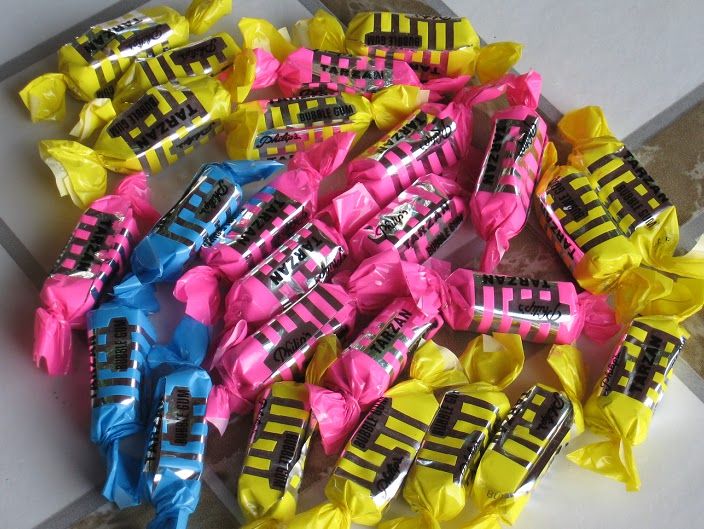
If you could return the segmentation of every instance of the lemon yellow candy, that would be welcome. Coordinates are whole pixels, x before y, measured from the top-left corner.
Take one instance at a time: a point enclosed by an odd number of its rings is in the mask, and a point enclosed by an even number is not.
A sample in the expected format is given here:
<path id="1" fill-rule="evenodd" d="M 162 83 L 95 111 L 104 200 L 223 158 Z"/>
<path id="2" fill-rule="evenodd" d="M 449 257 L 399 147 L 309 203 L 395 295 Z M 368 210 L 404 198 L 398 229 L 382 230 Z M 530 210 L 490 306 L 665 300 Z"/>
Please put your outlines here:
<path id="1" fill-rule="evenodd" d="M 297 49 L 290 41 L 287 30 L 283 29 L 280 31 L 269 22 L 263 19 L 244 17 L 237 23 L 243 38 L 243 48 L 248 49 L 262 48 L 271 54 L 280 62 L 284 60 L 289 54 Z"/>
<path id="2" fill-rule="evenodd" d="M 585 429 L 581 403 L 586 376 L 580 353 L 574 346 L 561 345 L 552 347 L 548 357 L 548 362 L 557 375 L 562 385 L 562 391 L 543 384 L 536 384 L 523 394 L 499 426 L 479 463 L 471 492 L 472 499 L 481 512 L 479 516 L 464 527 L 474 529 L 489 527 L 499 527 L 499 520 L 511 524 L 516 521 L 540 478 L 544 475 L 560 449 Z"/>
<path id="3" fill-rule="evenodd" d="M 45 140 L 40 142 L 40 154 L 57 179 L 57 185 L 62 196 L 69 194 L 78 206 L 83 207 L 104 194 L 107 176 L 106 169 L 120 173 L 128 173 L 143 170 L 153 174 L 192 151 L 200 144 L 206 142 L 220 130 L 223 120 L 230 114 L 230 95 L 220 82 L 210 77 L 200 76 L 167 83 L 148 90 L 143 96 L 104 127 L 100 133 L 92 149 L 77 142 L 61 140 Z"/>
<path id="4" fill-rule="evenodd" d="M 432 343 L 428 342 L 416 351 L 411 365 L 410 380 L 397 384 L 374 404 L 347 444 L 325 488 L 327 502 L 296 516 L 287 526 L 291 529 L 305 529 L 349 528 L 353 522 L 362 525 L 377 525 L 391 500 L 399 493 L 404 479 L 439 406 L 433 391 L 438 388 L 462 384 L 464 379 L 457 357 L 451 352 Z"/>
<path id="5" fill-rule="evenodd" d="M 600 199 L 624 235 L 636 246 L 646 264 L 659 269 L 685 276 L 704 278 L 704 251 L 699 250 L 683 256 L 673 256 L 679 241 L 679 228 L 676 209 L 662 190 L 629 150 L 611 131 L 601 108 L 594 105 L 568 112 L 558 123 L 559 132 L 572 144 L 573 149 L 569 159 L 570 163 L 588 172 L 590 180 Z"/>
<path id="6" fill-rule="evenodd" d="M 188 20 L 191 33 L 199 35 L 205 33 L 222 17 L 232 12 L 232 0 L 193 0 L 187 9 L 185 15 Z"/>
<path id="7" fill-rule="evenodd" d="M 132 11 L 123 16 L 92 27 L 87 32 L 61 47 L 58 52 L 60 78 L 55 74 L 45 74 L 32 81 L 20 92 L 21 98 L 30 111 L 33 121 L 44 119 L 60 119 L 64 106 L 60 97 L 61 91 L 56 85 L 63 83 L 78 100 L 88 101 L 100 97 L 112 97 L 116 81 L 136 58 L 159 53 L 167 49 L 181 45 L 188 40 L 189 26 L 185 17 L 169 7 L 161 6 Z"/>
<path id="8" fill-rule="evenodd" d="M 413 517 L 403 517 L 380 523 L 380 529 L 420 529 L 437 527 L 439 522 L 453 520 L 463 511 L 477 464 L 488 443 L 496 423 L 503 419 L 510 408 L 510 402 L 502 390 L 512 382 L 522 370 L 524 355 L 521 339 L 517 335 L 496 333 L 492 336 L 480 335 L 471 341 L 459 359 L 465 383 L 446 392 L 411 469 L 403 490 L 403 497 L 418 515 Z"/>
<path id="9" fill-rule="evenodd" d="M 256 527 L 274 527 L 291 519 L 295 514 L 300 486 L 310 440 L 315 428 L 315 419 L 311 414 L 306 385 L 298 382 L 276 382 L 259 397 L 255 412 L 255 419 L 238 483 L 238 498 L 240 507 L 248 523 L 245 527 L 249 529 Z"/>
<path id="10" fill-rule="evenodd" d="M 318 50 L 331 51 L 339 53 L 345 53 L 345 37 L 344 30 L 340 22 L 334 15 L 323 9 L 318 9 L 312 18 L 298 20 L 294 25 L 292 33 L 292 40 L 295 46 Z"/>

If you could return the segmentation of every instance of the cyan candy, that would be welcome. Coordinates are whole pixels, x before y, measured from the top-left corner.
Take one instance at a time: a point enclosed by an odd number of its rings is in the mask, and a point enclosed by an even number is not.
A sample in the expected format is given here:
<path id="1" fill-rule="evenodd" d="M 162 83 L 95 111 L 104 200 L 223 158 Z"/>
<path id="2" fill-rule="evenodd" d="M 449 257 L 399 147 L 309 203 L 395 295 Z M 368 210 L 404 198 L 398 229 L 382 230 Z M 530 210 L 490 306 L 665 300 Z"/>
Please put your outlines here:
<path id="1" fill-rule="evenodd" d="M 205 421 L 205 410 L 212 383 L 207 372 L 196 366 L 184 366 L 160 378 L 156 386 L 152 416 L 152 425 L 141 474 L 141 488 L 145 496 L 149 498 L 157 514 L 147 529 L 185 529 L 190 515 L 196 508 L 199 500 L 201 485 L 200 480 L 204 467 L 204 456 L 208 430 Z"/>
<path id="2" fill-rule="evenodd" d="M 265 179 L 283 166 L 279 163 L 272 161 L 228 161 L 219 163 L 212 163 L 202 166 L 183 195 L 171 209 L 158 221 L 149 233 L 135 248 L 131 260 L 133 271 L 141 282 L 148 283 L 163 281 L 172 281 L 178 278 L 186 265 L 200 249 L 206 240 L 210 238 L 236 214 L 242 202 L 243 195 L 242 186 L 255 181 Z"/>

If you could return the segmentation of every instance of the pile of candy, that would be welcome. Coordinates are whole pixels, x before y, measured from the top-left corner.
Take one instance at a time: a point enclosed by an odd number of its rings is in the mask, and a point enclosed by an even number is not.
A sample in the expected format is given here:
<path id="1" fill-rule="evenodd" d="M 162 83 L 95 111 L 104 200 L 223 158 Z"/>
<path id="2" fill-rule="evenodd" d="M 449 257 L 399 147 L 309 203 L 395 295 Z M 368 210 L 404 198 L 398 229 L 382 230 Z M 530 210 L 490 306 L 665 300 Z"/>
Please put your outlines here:
<path id="1" fill-rule="evenodd" d="M 346 29 L 326 11 L 296 23 L 290 34 L 262 20 L 241 18 L 242 48 L 225 32 L 188 43 L 189 32 L 202 33 L 231 8 L 231 1 L 195 0 L 184 17 L 169 7 L 144 8 L 92 28 L 59 50 L 59 73 L 42 75 L 20 93 L 34 120 L 63 118 L 65 90 L 86 103 L 72 132 L 80 141 L 42 140 L 39 153 L 55 175 L 59 191 L 85 210 L 43 288 L 35 326 L 34 361 L 54 375 L 70 371 L 73 330 L 88 331 L 91 364 L 92 438 L 107 459 L 104 496 L 123 508 L 150 500 L 157 512 L 151 527 L 184 527 L 198 503 L 209 424 L 223 433 L 232 417 L 254 413 L 254 423 L 238 485 L 239 505 L 251 527 L 342 527 L 379 524 L 390 501 L 401 494 L 418 515 L 381 522 L 384 528 L 434 527 L 461 514 L 470 495 L 480 513 L 467 527 L 491 527 L 514 522 L 559 449 L 587 427 L 607 439 L 566 456 L 579 465 L 639 488 L 632 447 L 646 439 L 652 416 L 688 334 L 681 322 L 704 306 L 704 259 L 696 255 L 677 256 L 677 211 L 643 167 L 609 129 L 599 107 L 588 107 L 565 114 L 557 129 L 573 147 L 567 165 L 560 165 L 538 107 L 542 79 L 536 72 L 508 73 L 522 53 L 518 43 L 499 43 L 483 47 L 468 20 L 380 12 L 358 13 Z M 531 205 L 576 283 L 494 275 L 494 270 L 527 220 Z M 173 207 L 162 216 L 151 207 L 148 177 L 224 131 L 229 161 L 204 164 Z M 340 454 L 325 490 L 328 502 L 297 515 L 297 497 L 311 440 L 319 437 L 327 454 Z M 562 386 L 534 385 L 512 407 L 504 392 L 523 368 L 523 341 L 552 345 L 547 359 Z M 457 268 L 432 256 L 466 222 L 470 222 L 487 245 L 474 269 Z M 573 344 L 583 334 L 599 342 L 620 335 L 601 380 L 583 407 L 585 376 L 580 354 Z M 174 282 L 173 295 L 186 310 L 169 343 L 161 340 L 150 319 L 159 309 L 154 285 Z M 459 357 L 430 340 L 442 326 L 480 333 Z M 490 141 L 472 138 L 474 111 L 492 101 Z M 348 153 L 373 123 L 387 134 L 349 162 Z M 343 169 L 347 184 L 332 196 L 321 197 L 321 183 Z M 277 84 L 283 99 L 249 100 L 251 91 Z M 129 174 L 106 196 L 107 170 Z M 242 186 L 267 180 L 248 201 Z M 410 358 L 409 379 L 396 382 Z"/>

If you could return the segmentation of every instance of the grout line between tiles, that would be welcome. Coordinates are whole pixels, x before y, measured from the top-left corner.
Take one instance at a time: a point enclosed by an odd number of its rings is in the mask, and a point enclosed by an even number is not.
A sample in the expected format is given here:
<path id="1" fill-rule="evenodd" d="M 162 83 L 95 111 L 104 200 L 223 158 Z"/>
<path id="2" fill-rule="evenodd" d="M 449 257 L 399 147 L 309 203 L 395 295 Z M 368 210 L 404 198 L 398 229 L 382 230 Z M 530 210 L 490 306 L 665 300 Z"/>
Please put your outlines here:
<path id="1" fill-rule="evenodd" d="M 15 234 L 0 216 L 0 246 L 2 246 L 20 269 L 32 283 L 37 290 L 40 290 L 47 275 L 45 270 L 24 244 Z"/>
<path id="2" fill-rule="evenodd" d="M 299 0 L 299 3 L 303 5 L 307 9 L 308 9 L 311 14 L 314 14 L 317 10 L 322 9 L 330 13 L 333 13 L 330 9 L 319 0 Z"/>
<path id="3" fill-rule="evenodd" d="M 99 489 L 96 488 L 88 492 L 42 522 L 33 528 L 36 529 L 67 529 L 81 519 L 94 512 L 98 509 L 108 504 L 107 500 L 103 497 Z"/>
<path id="4" fill-rule="evenodd" d="M 10 60 L 0 64 L 0 82 L 23 70 L 30 65 L 57 51 L 59 47 L 70 40 L 76 35 L 82 33 L 86 28 L 101 22 L 115 18 L 146 3 L 149 0 L 123 0 L 111 5 L 88 18 L 49 38 Z"/>

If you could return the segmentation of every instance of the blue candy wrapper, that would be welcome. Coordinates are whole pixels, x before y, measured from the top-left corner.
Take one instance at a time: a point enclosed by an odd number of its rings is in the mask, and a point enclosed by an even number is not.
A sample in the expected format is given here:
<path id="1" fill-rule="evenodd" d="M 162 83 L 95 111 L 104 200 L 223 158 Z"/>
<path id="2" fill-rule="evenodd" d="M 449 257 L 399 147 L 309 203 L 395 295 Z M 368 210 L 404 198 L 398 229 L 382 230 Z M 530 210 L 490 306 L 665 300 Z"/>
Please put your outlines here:
<path id="1" fill-rule="evenodd" d="M 205 421 L 205 409 L 212 384 L 207 372 L 195 366 L 182 366 L 159 379 L 155 389 L 151 428 L 141 473 L 141 488 L 145 497 L 149 498 L 157 514 L 147 529 L 185 529 L 190 515 L 196 508 L 199 500 L 201 487 L 200 478 L 203 471 L 205 449 L 208 430 Z"/>
<path id="2" fill-rule="evenodd" d="M 257 161 L 230 161 L 206 164 L 197 173 L 181 198 L 155 225 L 149 233 L 133 250 L 131 261 L 133 271 L 142 283 L 151 283 L 161 281 L 174 281 L 181 275 L 185 266 L 207 241 L 220 232 L 236 214 L 241 204 L 243 196 L 242 186 L 255 181 L 265 179 L 284 166 L 276 161 L 261 160 Z"/>
<path id="3" fill-rule="evenodd" d="M 104 304 L 89 313 L 87 321 L 89 348 L 91 363 L 91 440 L 99 446 L 107 461 L 107 476 L 102 495 L 114 502 L 121 508 L 138 504 L 140 499 L 136 489 L 138 481 L 138 463 L 121 449 L 121 442 L 145 429 L 149 407 L 145 400 L 144 388 L 147 375 L 147 358 L 156 340 L 156 332 L 144 310 L 122 303 L 123 299 L 118 296 L 112 301 Z M 141 288 L 139 298 L 154 304 L 153 288 Z"/>

